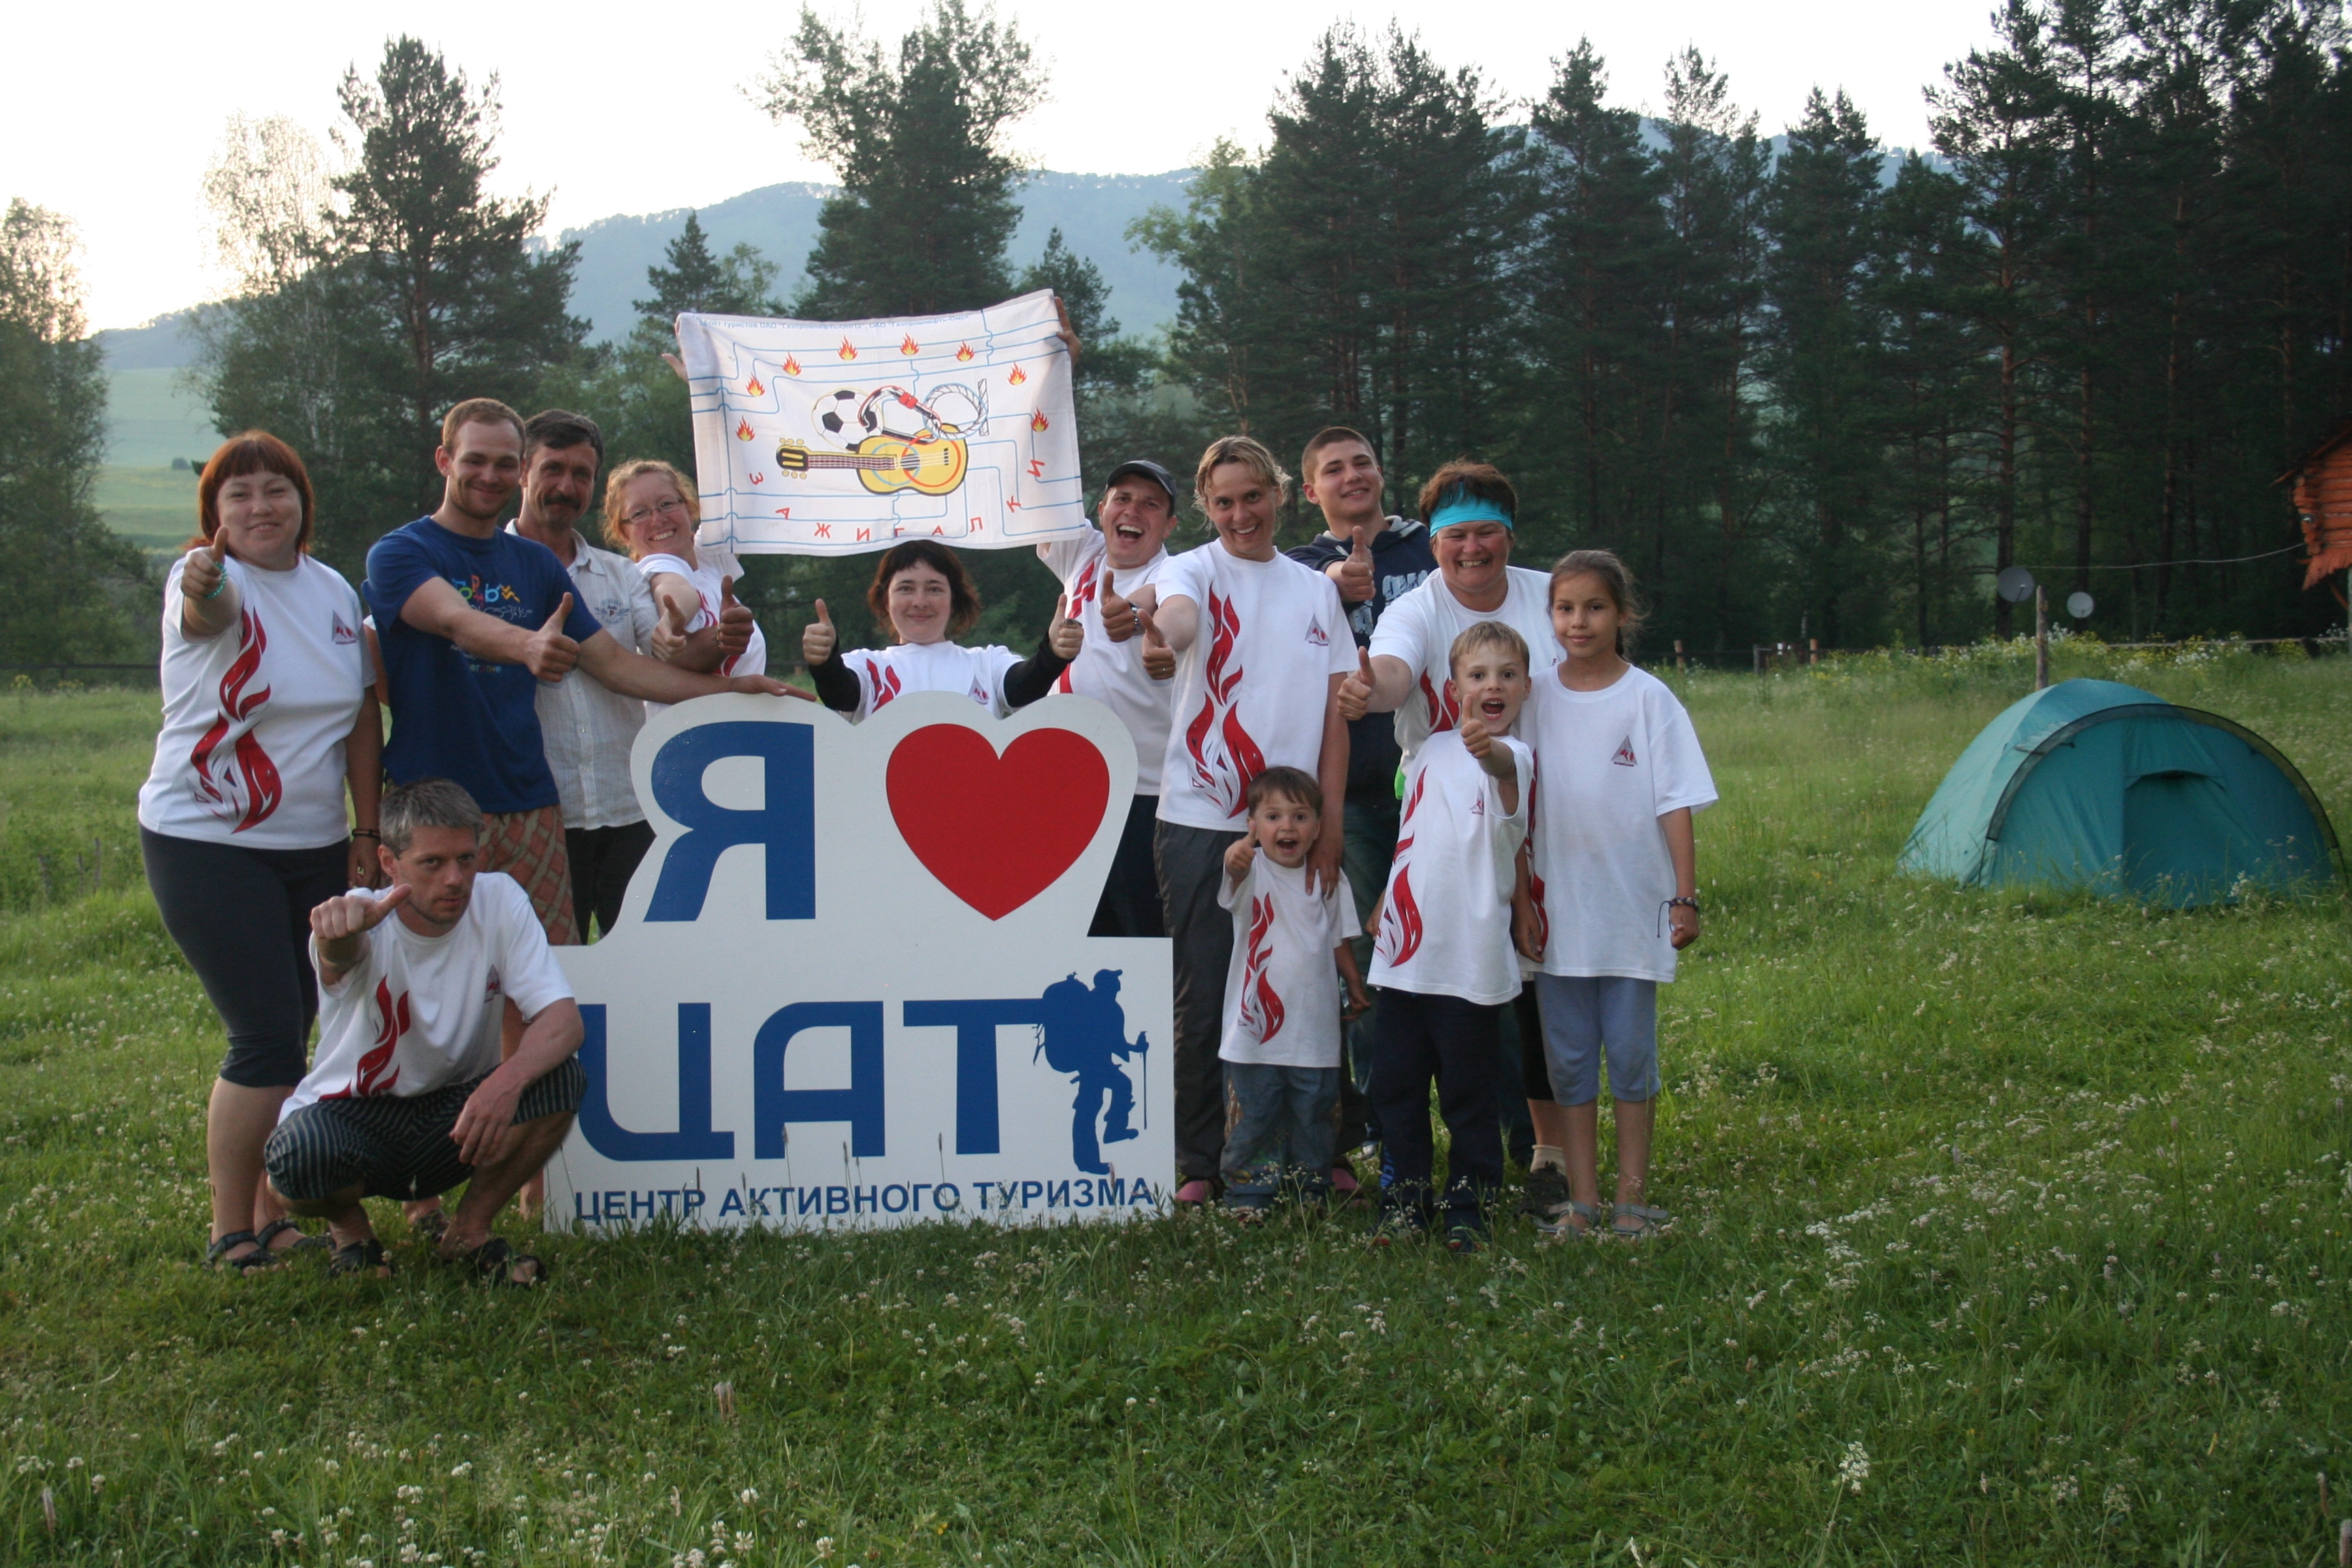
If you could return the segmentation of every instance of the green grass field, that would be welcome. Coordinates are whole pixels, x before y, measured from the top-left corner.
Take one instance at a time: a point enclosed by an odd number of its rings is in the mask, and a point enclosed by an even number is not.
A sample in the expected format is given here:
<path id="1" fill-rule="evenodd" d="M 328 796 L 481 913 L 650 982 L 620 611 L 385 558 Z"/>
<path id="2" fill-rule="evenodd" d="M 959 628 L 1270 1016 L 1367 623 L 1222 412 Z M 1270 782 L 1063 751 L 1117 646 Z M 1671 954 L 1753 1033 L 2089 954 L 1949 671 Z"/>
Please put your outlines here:
<path id="1" fill-rule="evenodd" d="M 1668 995 L 1656 1194 L 1679 1223 L 1654 1243 L 1541 1249 L 1517 1225 L 1486 1255 L 1368 1251 L 1354 1216 L 1240 1228 L 1213 1215 L 1016 1233 L 942 1226 L 888 1235 L 550 1237 L 554 1282 L 537 1293 L 486 1291 L 432 1267 L 390 1219 L 404 1273 L 392 1282 L 331 1283 L 310 1266 L 244 1281 L 205 1274 L 201 1102 L 221 1050 L 216 1024 L 141 890 L 130 812 L 153 727 L 152 693 L 0 696 L 0 1555 L 8 1563 L 688 1565 L 2026 1563 L 2213 1564 L 2330 1563 L 2352 1466 L 2351 1018 L 2345 903 L 2334 898 L 2174 913 L 2048 896 L 1962 892 L 1895 879 L 1891 861 L 1924 799 L 1973 731 L 2024 688 L 2022 661 L 2007 653 L 1932 662 L 1860 658 L 1818 675 L 1697 677 L 1686 692 L 1726 798 L 1698 825 L 1708 931 Z M 2145 668 L 2066 648 L 2060 673 L 2113 673 L 2242 721 L 2279 744 L 2352 826 L 2352 666 L 2214 652 Z"/>

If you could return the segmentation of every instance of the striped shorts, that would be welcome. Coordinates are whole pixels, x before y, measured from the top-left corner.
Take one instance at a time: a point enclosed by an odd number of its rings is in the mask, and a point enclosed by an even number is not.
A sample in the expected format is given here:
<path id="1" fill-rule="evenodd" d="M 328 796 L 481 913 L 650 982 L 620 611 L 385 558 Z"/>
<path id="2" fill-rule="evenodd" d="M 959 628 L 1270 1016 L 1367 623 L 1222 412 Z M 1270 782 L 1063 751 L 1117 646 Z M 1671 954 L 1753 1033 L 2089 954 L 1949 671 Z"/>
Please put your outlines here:
<path id="1" fill-rule="evenodd" d="M 467 1180 L 473 1169 L 463 1163 L 452 1131 L 467 1100 L 485 1079 L 476 1079 L 415 1095 L 333 1099 L 314 1101 L 285 1116 L 268 1141 L 263 1156 L 272 1187 L 289 1200 L 315 1203 L 357 1184 L 364 1196 L 414 1200 L 444 1194 Z M 568 1058 L 524 1089 L 512 1119 L 517 1125 L 577 1110 L 586 1089 L 586 1073 L 575 1056 Z"/>
<path id="2" fill-rule="evenodd" d="M 560 807 L 548 806 L 524 812 L 484 815 L 478 869 L 507 873 L 524 889 L 551 945 L 578 945 L 583 939 L 576 920 L 567 845 Z"/>

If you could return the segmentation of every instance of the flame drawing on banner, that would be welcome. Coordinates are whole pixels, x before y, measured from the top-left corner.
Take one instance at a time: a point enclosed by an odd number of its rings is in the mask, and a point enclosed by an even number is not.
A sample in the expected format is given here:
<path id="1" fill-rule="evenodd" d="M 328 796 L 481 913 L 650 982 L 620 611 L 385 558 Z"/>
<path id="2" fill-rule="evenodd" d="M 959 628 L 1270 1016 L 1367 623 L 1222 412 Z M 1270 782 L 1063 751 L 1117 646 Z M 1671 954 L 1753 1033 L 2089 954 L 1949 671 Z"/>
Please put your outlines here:
<path id="1" fill-rule="evenodd" d="M 839 358 L 845 362 L 856 360 L 858 356 L 857 351 L 845 336 L 837 352 Z"/>
<path id="2" fill-rule="evenodd" d="M 969 363 L 976 357 L 969 343 L 961 343 L 955 356 L 956 360 L 960 363 Z"/>
<path id="3" fill-rule="evenodd" d="M 909 332 L 902 340 L 899 350 L 902 354 L 911 357 L 919 354 L 920 346 Z"/>
<path id="4" fill-rule="evenodd" d="M 795 377 L 800 375 L 802 368 L 795 356 L 788 354 L 781 368 L 786 375 Z"/>
<path id="5" fill-rule="evenodd" d="M 1271 940 L 1275 916 L 1273 897 L 1269 894 L 1252 899 L 1239 1019 L 1242 1028 L 1263 1043 L 1278 1035 L 1286 1021 L 1286 1011 L 1267 973 L 1274 952 Z"/>
<path id="6" fill-rule="evenodd" d="M 755 373 L 746 384 L 746 395 L 756 397 L 762 395 L 766 390 Z"/>
<path id="7" fill-rule="evenodd" d="M 1033 431 L 1041 432 L 1049 427 L 1049 423 L 1042 409 L 1033 413 L 1031 426 Z"/>
<path id="8" fill-rule="evenodd" d="M 1247 785 L 1265 766 L 1261 751 L 1242 724 L 1234 694 L 1244 673 L 1238 663 L 1228 672 L 1241 627 L 1238 613 L 1231 602 L 1212 592 L 1207 598 L 1212 640 L 1205 662 L 1202 703 L 1185 731 L 1186 745 L 1193 764 L 1195 784 L 1232 816 L 1240 816 L 1245 807 Z"/>
<path id="9" fill-rule="evenodd" d="M 1007 384 L 1018 386 L 1024 384 L 1028 378 L 1021 366 L 1016 363 L 1006 377 Z"/>
<path id="10" fill-rule="evenodd" d="M 738 438 L 747 442 L 754 439 L 755 433 L 747 419 L 740 420 L 735 432 Z"/>
<path id="11" fill-rule="evenodd" d="M 277 767 L 251 729 L 255 717 L 272 694 L 268 686 L 247 692 L 247 688 L 258 674 L 268 638 L 258 616 L 247 609 L 241 614 L 239 650 L 218 687 L 219 716 L 190 752 L 196 793 L 215 816 L 236 822 L 233 831 L 240 833 L 268 819 L 280 804 L 283 785 Z M 229 760 L 217 762 L 217 752 L 233 731 L 236 731 Z"/>

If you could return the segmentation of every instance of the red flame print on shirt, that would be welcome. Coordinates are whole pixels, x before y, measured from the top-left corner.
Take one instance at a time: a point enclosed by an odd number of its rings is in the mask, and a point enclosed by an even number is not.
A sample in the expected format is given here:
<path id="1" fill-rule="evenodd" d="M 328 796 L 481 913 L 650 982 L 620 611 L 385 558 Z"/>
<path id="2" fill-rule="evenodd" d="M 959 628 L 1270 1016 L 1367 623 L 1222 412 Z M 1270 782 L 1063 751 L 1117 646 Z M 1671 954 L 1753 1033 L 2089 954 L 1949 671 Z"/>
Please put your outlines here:
<path id="1" fill-rule="evenodd" d="M 1392 967 L 1405 963 L 1416 953 L 1424 935 L 1423 921 L 1412 890 L 1406 857 L 1414 840 L 1409 828 L 1426 785 L 1426 773 L 1417 774 L 1400 818 L 1401 834 L 1394 852 L 1395 876 L 1384 906 L 1376 940 L 1376 953 Z"/>
<path id="2" fill-rule="evenodd" d="M 1459 717 L 1459 708 L 1456 695 L 1449 679 L 1444 682 L 1442 692 L 1433 688 L 1429 676 L 1425 671 L 1420 679 L 1420 686 L 1427 705 L 1429 731 L 1433 734 L 1455 729 Z"/>
<path id="3" fill-rule="evenodd" d="M 378 1020 L 375 1046 L 361 1057 L 352 1084 L 343 1090 L 322 1098 L 372 1097 L 390 1093 L 396 1082 L 399 1068 L 392 1065 L 399 1042 L 411 1028 L 411 1015 L 408 993 L 404 992 L 394 1000 L 386 980 L 378 981 L 374 999 Z"/>
<path id="4" fill-rule="evenodd" d="M 896 668 L 885 667 L 875 679 L 875 690 L 871 707 L 871 711 L 877 711 L 900 694 L 902 682 Z"/>
<path id="5" fill-rule="evenodd" d="M 1207 599 L 1211 642 L 1205 659 L 1202 704 L 1185 730 L 1186 749 L 1192 759 L 1194 785 L 1234 818 L 1244 815 L 1248 785 L 1266 765 L 1260 749 L 1241 722 L 1235 693 L 1244 670 L 1236 663 L 1228 670 L 1241 630 L 1240 617 L 1231 601 L 1211 593 Z"/>
<path id="6" fill-rule="evenodd" d="M 1275 917 L 1272 895 L 1253 898 L 1245 949 L 1245 965 L 1242 982 L 1243 995 L 1239 1016 L 1240 1026 L 1262 1043 L 1275 1038 L 1286 1023 L 1286 1010 L 1267 974 L 1274 952 L 1271 938 Z"/>
<path id="7" fill-rule="evenodd" d="M 243 832 L 268 819 L 280 805 L 283 785 L 278 769 L 253 731 L 257 715 L 271 696 L 270 687 L 247 691 L 258 672 L 268 640 L 261 621 L 248 609 L 241 615 L 239 650 L 219 685 L 219 716 L 193 749 L 190 757 L 195 793 L 215 817 L 235 821 L 234 832 Z M 218 754 L 233 735 L 229 758 Z"/>
<path id="8" fill-rule="evenodd" d="M 1098 559 L 1089 561 L 1069 586 L 1067 614 L 1074 617 L 1079 616 L 1083 605 L 1094 599 L 1102 562 Z M 1066 694 L 1073 691 L 1071 667 L 1066 666 L 1057 679 L 1055 689 Z"/>

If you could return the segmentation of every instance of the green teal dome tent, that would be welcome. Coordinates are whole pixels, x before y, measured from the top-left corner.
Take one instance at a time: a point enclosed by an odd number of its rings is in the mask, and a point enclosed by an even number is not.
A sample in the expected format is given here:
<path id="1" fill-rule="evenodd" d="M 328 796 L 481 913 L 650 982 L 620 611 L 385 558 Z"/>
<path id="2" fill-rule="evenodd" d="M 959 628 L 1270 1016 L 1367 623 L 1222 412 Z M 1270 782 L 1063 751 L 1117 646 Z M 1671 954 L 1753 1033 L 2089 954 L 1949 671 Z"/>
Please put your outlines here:
<path id="1" fill-rule="evenodd" d="M 1982 886 L 2022 884 L 2077 888 L 2181 907 L 2229 900 L 2242 883 L 2279 892 L 2315 890 L 2336 880 L 2338 849 L 2328 816 L 2297 770 L 2268 742 L 2224 717 L 2169 703 L 2152 693 L 2109 680 L 2069 679 L 2027 697 L 2002 712 L 1964 751 L 1927 805 L 1897 861 L 1900 870 Z"/>

